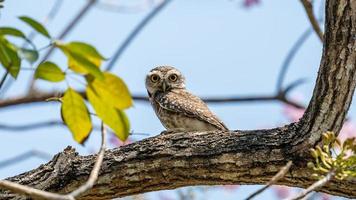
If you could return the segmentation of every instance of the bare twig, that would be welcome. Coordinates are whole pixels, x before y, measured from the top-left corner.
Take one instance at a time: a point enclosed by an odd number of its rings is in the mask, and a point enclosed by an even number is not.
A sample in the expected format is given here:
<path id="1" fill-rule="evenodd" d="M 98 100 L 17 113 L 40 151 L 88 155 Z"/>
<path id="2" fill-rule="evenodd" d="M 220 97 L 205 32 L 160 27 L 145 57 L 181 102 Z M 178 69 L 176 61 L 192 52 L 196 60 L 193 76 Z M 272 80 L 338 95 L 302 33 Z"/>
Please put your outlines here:
<path id="1" fill-rule="evenodd" d="M 14 125 L 4 124 L 0 124 L 0 129 L 10 131 L 22 131 L 31 129 L 44 128 L 50 126 L 60 125 L 64 125 L 62 121 L 58 121 L 52 120 L 50 121 L 38 122 L 27 124 L 20 125 L 18 124 Z"/>
<path id="2" fill-rule="evenodd" d="M 302 3 L 304 8 L 306 12 L 310 22 L 314 30 L 318 36 L 321 41 L 322 43 L 323 41 L 323 33 L 319 25 L 318 21 L 315 16 L 313 12 L 313 6 L 311 0 L 301 0 L 301 4 Z"/>
<path id="3" fill-rule="evenodd" d="M 163 0 L 162 3 L 161 3 L 157 6 L 146 16 L 142 19 L 124 41 L 119 47 L 111 59 L 106 69 L 108 71 L 110 71 L 114 66 L 120 57 L 129 45 L 133 40 L 154 17 L 167 5 L 173 0 Z"/>
<path id="4" fill-rule="evenodd" d="M 268 101 L 278 101 L 293 106 L 297 108 L 304 108 L 304 106 L 298 103 L 287 98 L 287 94 L 294 88 L 304 82 L 299 79 L 285 88 L 287 89 L 277 92 L 277 94 L 267 95 L 258 95 L 242 96 L 220 97 L 210 97 L 202 98 L 203 101 L 207 103 L 232 103 L 241 102 L 246 103 Z M 62 94 L 57 92 L 43 93 L 37 92 L 37 95 L 29 95 L 21 97 L 9 99 L 0 100 L 0 108 L 3 108 L 11 106 L 28 104 L 32 103 L 43 102 L 46 100 L 55 96 L 61 96 Z M 136 101 L 149 102 L 148 96 L 142 95 L 132 95 L 132 98 Z M 86 99 L 86 95 L 84 91 L 78 92 Z"/>
<path id="5" fill-rule="evenodd" d="M 89 178 L 85 184 L 81 186 L 77 189 L 69 194 L 69 195 L 73 197 L 73 198 L 79 196 L 86 191 L 92 188 L 98 178 L 99 173 L 103 160 L 106 147 L 106 129 L 104 124 L 102 121 L 101 126 L 101 132 L 102 140 L 100 150 L 97 157 L 96 162 L 93 169 L 90 174 Z"/>
<path id="6" fill-rule="evenodd" d="M 67 25 L 64 29 L 59 35 L 56 39 L 61 40 L 65 38 L 81 20 L 90 9 L 94 6 L 97 1 L 98 0 L 88 0 L 88 2 L 86 4 L 78 13 Z M 51 46 L 47 52 L 42 59 L 41 63 L 42 62 L 46 60 L 50 57 L 54 50 L 54 46 Z M 35 79 L 31 79 L 31 81 L 29 89 L 29 93 L 33 93 L 34 87 Z"/>
<path id="7" fill-rule="evenodd" d="M 42 24 L 46 24 L 53 19 L 57 14 L 60 9 L 63 2 L 63 0 L 56 0 L 53 4 L 50 10 L 43 20 Z M 31 41 L 32 40 L 33 40 L 38 33 L 37 31 L 32 30 L 27 38 Z M 24 42 L 22 46 L 25 47 L 26 47 L 28 43 L 26 42 Z"/>
<path id="8" fill-rule="evenodd" d="M 78 13 L 67 25 L 64 29 L 59 35 L 56 39 L 61 40 L 65 38 L 81 20 L 90 9 L 94 6 L 97 1 L 98 0 L 88 0 L 88 1 L 84 6 Z M 43 58 L 42 61 L 44 61 L 48 59 L 52 53 L 54 49 L 53 45 L 47 52 Z"/>
<path id="9" fill-rule="evenodd" d="M 277 83 L 276 85 L 277 91 L 281 91 L 283 87 L 283 83 L 292 60 L 295 56 L 296 54 L 306 41 L 309 36 L 311 35 L 313 29 L 309 28 L 307 30 L 303 32 L 293 45 L 291 49 L 288 52 L 288 53 L 283 62 L 277 79 Z"/>
<path id="10" fill-rule="evenodd" d="M 285 176 L 285 175 L 289 170 L 292 164 L 292 161 L 290 161 L 282 168 L 281 168 L 279 172 L 263 187 L 247 197 L 246 200 L 250 200 L 264 191 L 270 187 L 270 186 L 275 184 L 279 180 Z"/>
<path id="11" fill-rule="evenodd" d="M 303 198 L 311 192 L 316 190 L 317 189 L 323 186 L 329 182 L 334 176 L 335 175 L 334 171 L 330 171 L 326 176 L 313 184 L 302 192 L 300 193 L 296 196 L 289 199 L 290 200 L 299 200 Z"/>
<path id="12" fill-rule="evenodd" d="M 55 18 L 55 17 L 58 13 L 60 9 L 63 2 L 63 0 L 56 0 L 53 4 L 48 13 L 44 18 L 42 23 L 45 24 L 46 24 L 51 21 L 51 20 Z M 5 85 L 5 86 L 1 95 L 0 96 L 4 94 L 12 84 L 14 81 L 13 79 L 9 79 Z M 29 41 L 32 41 L 38 33 L 37 31 L 33 30 L 32 30 L 27 37 Z M 23 48 L 26 48 L 29 43 L 26 40 L 22 45 Z"/>
<path id="13" fill-rule="evenodd" d="M 49 160 L 51 157 L 51 155 L 45 152 L 37 150 L 30 150 L 15 156 L 11 158 L 5 159 L 7 160 L 0 161 L 0 168 L 2 168 L 15 164 L 19 162 L 21 162 L 30 158 L 35 157 L 40 158 L 44 160 Z"/>
<path id="14" fill-rule="evenodd" d="M 155 5 L 153 0 L 146 0 L 142 2 L 140 2 L 136 5 L 126 6 L 122 5 L 118 5 L 118 3 L 121 1 L 99 1 L 96 6 L 96 8 L 97 8 L 107 11 L 125 13 L 133 13 L 143 11 Z"/>
<path id="15" fill-rule="evenodd" d="M 34 198 L 46 199 L 57 200 L 75 200 L 74 198 L 70 198 L 69 196 L 57 194 L 49 192 L 44 191 L 26 186 L 16 183 L 5 180 L 0 180 L 0 187 L 6 189 L 10 190 L 17 193 L 24 194 L 25 194 Z"/>
<path id="16" fill-rule="evenodd" d="M 5 82 L 7 78 L 9 73 L 7 72 L 9 71 L 6 71 L 0 81 L 0 91 Z"/>
<path id="17" fill-rule="evenodd" d="M 203 97 L 202 100 L 207 103 L 214 104 L 214 103 L 218 104 L 225 103 L 234 103 L 238 102 L 245 103 L 262 102 L 275 101 L 279 101 L 298 108 L 304 108 L 304 106 L 298 103 L 287 98 L 284 95 L 278 94 L 276 95 L 260 95 L 242 96 L 220 97 Z M 8 99 L 0 100 L 0 108 L 4 108 L 13 106 L 17 106 L 35 103 L 43 103 L 47 99 L 54 96 L 59 93 L 42 93 L 35 96 L 26 96 Z M 132 95 L 132 98 L 137 101 L 148 103 L 149 102 L 148 98 L 144 95 Z M 84 91 L 79 93 L 85 97 Z"/>
<path id="18" fill-rule="evenodd" d="M 6 189 L 19 193 L 24 194 L 26 194 L 34 198 L 48 199 L 53 200 L 75 200 L 75 197 L 77 197 L 84 193 L 86 191 L 92 188 L 96 181 L 98 177 L 99 173 L 103 160 L 106 147 L 106 130 L 104 125 L 102 122 L 101 128 L 101 132 L 102 140 L 100 150 L 97 156 L 96 161 L 88 179 L 86 183 L 78 188 L 72 192 L 68 194 L 64 195 L 48 192 L 41 190 L 33 188 L 16 183 L 5 180 L 0 180 L 0 187 Z"/>

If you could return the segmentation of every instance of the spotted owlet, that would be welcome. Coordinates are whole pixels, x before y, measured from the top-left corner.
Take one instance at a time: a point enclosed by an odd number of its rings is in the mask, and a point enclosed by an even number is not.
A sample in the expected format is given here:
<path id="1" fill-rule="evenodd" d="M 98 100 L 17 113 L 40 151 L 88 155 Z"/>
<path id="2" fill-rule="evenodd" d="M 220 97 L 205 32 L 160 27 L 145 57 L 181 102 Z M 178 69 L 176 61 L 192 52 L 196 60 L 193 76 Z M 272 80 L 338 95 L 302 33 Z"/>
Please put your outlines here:
<path id="1" fill-rule="evenodd" d="M 148 74 L 145 82 L 150 101 L 156 114 L 165 128 L 166 128 L 168 132 L 187 131 L 198 131 L 221 130 L 228 130 L 224 123 L 215 116 L 201 99 L 187 91 L 185 87 L 185 79 L 181 72 L 173 67 L 167 66 L 160 66 L 151 70 Z"/>

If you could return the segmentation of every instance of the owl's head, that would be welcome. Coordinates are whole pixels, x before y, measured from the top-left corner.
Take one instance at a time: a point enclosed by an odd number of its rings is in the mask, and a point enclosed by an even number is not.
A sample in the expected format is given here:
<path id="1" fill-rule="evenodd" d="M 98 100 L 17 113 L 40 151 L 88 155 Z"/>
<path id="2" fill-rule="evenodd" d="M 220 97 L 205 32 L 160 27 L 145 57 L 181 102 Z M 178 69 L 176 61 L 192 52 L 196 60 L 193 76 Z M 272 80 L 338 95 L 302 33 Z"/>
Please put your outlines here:
<path id="1" fill-rule="evenodd" d="M 184 89 L 185 87 L 185 79 L 181 72 L 176 69 L 176 68 L 169 66 L 160 66 L 151 70 L 146 77 L 146 83 L 145 81 L 147 91 L 150 95 L 154 94 L 159 91 L 164 92 L 169 91 L 173 89 Z"/>

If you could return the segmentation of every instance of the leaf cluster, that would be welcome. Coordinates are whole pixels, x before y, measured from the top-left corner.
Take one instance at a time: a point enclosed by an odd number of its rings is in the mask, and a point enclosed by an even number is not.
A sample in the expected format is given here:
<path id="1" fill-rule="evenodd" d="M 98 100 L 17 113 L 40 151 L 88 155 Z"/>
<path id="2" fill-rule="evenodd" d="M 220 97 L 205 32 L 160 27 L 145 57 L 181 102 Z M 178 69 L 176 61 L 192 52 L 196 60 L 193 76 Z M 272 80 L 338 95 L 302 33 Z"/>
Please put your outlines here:
<path id="1" fill-rule="evenodd" d="M 311 149 L 311 154 L 314 159 L 314 162 L 309 162 L 307 166 L 311 168 L 316 172 L 312 175 L 320 179 L 330 172 L 334 173 L 334 177 L 340 180 L 350 177 L 356 177 L 356 138 L 350 138 L 346 139 L 343 143 L 337 138 L 333 132 L 327 132 L 322 135 L 322 146 L 317 146 Z"/>
<path id="2" fill-rule="evenodd" d="M 72 134 L 75 141 L 82 144 L 89 136 L 92 130 L 92 115 L 99 117 L 105 124 L 111 128 L 116 135 L 122 140 L 126 140 L 129 134 L 130 128 L 129 121 L 124 110 L 132 106 L 132 100 L 131 95 L 124 81 L 119 77 L 111 73 L 102 71 L 100 67 L 105 58 L 92 45 L 82 42 L 75 41 L 66 43 L 53 39 L 49 33 L 43 25 L 31 18 L 23 16 L 18 18 L 31 27 L 40 34 L 49 39 L 50 45 L 47 46 L 59 49 L 67 57 L 67 66 L 66 70 L 62 70 L 56 63 L 49 61 L 44 61 L 35 68 L 34 78 L 52 82 L 60 82 L 66 80 L 68 76 L 72 74 L 80 76 L 85 79 L 86 94 L 89 104 L 93 107 L 95 114 L 90 113 L 86 102 L 82 95 L 72 88 L 67 81 L 68 86 L 62 98 L 59 99 L 61 103 L 61 115 L 64 122 L 68 127 Z M 37 62 L 39 55 L 39 51 L 33 43 L 27 38 L 23 32 L 15 28 L 9 27 L 0 27 L 0 60 L 1 64 L 12 77 L 17 78 L 21 68 L 21 62 L 24 58 L 32 63 Z M 9 36 L 20 38 L 26 41 L 33 48 L 29 49 L 21 48 L 10 42 L 7 38 Z"/>

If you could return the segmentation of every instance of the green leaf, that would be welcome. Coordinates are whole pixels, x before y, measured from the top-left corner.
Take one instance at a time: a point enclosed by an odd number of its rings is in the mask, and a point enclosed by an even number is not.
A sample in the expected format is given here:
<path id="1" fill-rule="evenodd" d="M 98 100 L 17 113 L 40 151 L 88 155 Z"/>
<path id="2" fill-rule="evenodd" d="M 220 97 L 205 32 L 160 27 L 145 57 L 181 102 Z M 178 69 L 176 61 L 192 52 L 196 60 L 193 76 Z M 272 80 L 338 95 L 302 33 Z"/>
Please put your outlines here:
<path id="1" fill-rule="evenodd" d="M 74 47 L 71 43 L 65 44 L 61 44 L 57 42 L 56 41 L 56 46 L 60 48 L 67 57 L 68 59 L 68 65 L 70 69 L 78 73 L 85 74 L 86 74 L 90 73 L 96 78 L 103 80 L 104 78 L 103 74 L 100 70 L 99 68 L 101 63 L 102 58 L 99 59 L 97 56 L 101 56 L 99 55 L 94 56 L 85 53 L 88 52 L 88 48 L 82 52 L 75 44 Z"/>
<path id="2" fill-rule="evenodd" d="M 133 103 L 130 93 L 126 85 L 122 79 L 113 74 L 108 72 L 104 72 L 104 80 L 101 80 L 95 79 L 91 82 L 90 83 L 100 97 L 105 103 L 109 104 L 118 109 L 125 109 L 131 107 Z"/>
<path id="3" fill-rule="evenodd" d="M 85 55 L 86 58 L 97 65 L 98 66 L 100 66 L 102 60 L 105 60 L 105 58 L 97 51 L 95 47 L 89 44 L 81 42 L 75 41 L 73 42 L 67 43 L 66 46 L 73 52 L 80 54 Z"/>
<path id="4" fill-rule="evenodd" d="M 50 39 L 51 37 L 47 30 L 46 29 L 42 24 L 31 18 L 26 16 L 23 16 L 19 17 L 19 19 L 26 23 L 30 26 L 35 30 L 46 37 Z"/>
<path id="5" fill-rule="evenodd" d="M 90 116 L 87 108 L 85 104 L 84 100 L 81 95 L 69 87 L 62 98 L 61 114 L 64 122 L 72 133 L 73 137 L 78 143 L 82 144 L 88 137 L 92 129 L 92 125 Z"/>
<path id="6" fill-rule="evenodd" d="M 47 61 L 42 63 L 37 67 L 35 74 L 35 78 L 37 78 L 53 82 L 59 82 L 65 79 L 65 74 L 56 64 L 52 62 Z"/>
<path id="7" fill-rule="evenodd" d="M 20 70 L 21 62 L 21 60 L 16 50 L 16 47 L 3 37 L 0 37 L 0 62 L 10 74 L 12 77 L 16 79 Z"/>
<path id="8" fill-rule="evenodd" d="M 19 30 L 11 27 L 0 27 L 0 35 L 9 35 L 22 38 L 25 39 L 27 39 L 25 35 Z"/>
<path id="9" fill-rule="evenodd" d="M 30 49 L 22 48 L 20 48 L 19 51 L 20 57 L 21 57 L 26 60 L 30 62 L 32 64 L 38 60 L 39 56 L 39 55 L 38 51 Z"/>
<path id="10" fill-rule="evenodd" d="M 112 106 L 108 104 L 107 104 L 98 96 L 96 92 L 92 87 L 88 86 L 86 90 L 87 97 L 90 103 L 93 107 L 96 112 L 96 113 L 103 121 L 106 124 L 115 132 L 116 136 L 122 140 L 122 141 L 126 140 L 129 135 L 130 125 L 129 127 L 129 122 L 126 116 L 123 112 L 116 109 Z"/>

